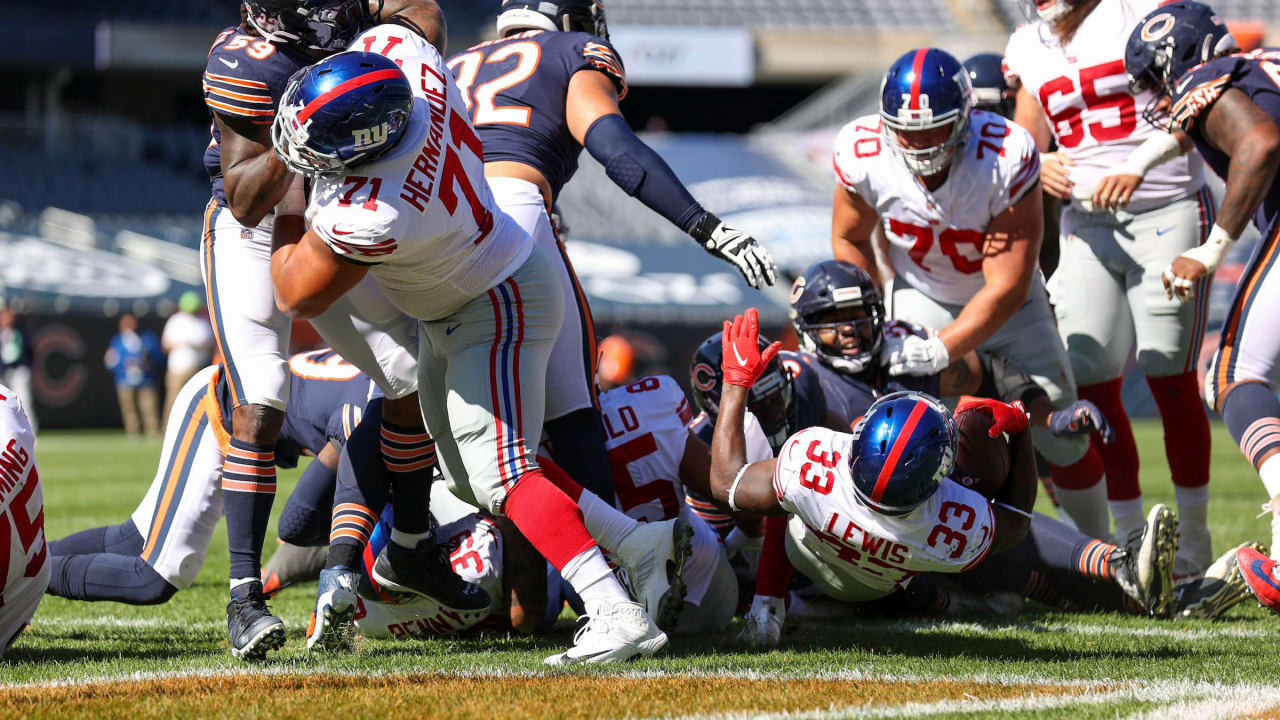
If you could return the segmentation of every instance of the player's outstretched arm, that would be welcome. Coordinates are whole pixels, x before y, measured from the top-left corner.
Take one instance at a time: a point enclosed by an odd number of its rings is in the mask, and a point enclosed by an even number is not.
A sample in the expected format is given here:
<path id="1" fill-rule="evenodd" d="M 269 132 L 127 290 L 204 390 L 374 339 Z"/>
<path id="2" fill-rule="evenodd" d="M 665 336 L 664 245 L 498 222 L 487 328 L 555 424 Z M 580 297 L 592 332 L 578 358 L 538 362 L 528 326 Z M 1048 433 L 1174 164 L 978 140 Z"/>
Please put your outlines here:
<path id="1" fill-rule="evenodd" d="M 227 204 L 237 222 L 246 227 L 255 227 L 271 212 L 284 196 L 289 187 L 292 174 L 274 152 L 270 135 L 271 125 L 256 124 L 248 119 L 213 113 L 221 135 L 220 158 Z"/>
<path id="2" fill-rule="evenodd" d="M 862 268 L 879 284 L 880 276 L 873 245 L 874 232 L 879 223 L 878 212 L 861 197 L 838 184 L 834 191 L 831 241 L 834 258 L 854 264 Z"/>
<path id="3" fill-rule="evenodd" d="M 776 272 L 771 254 L 752 237 L 726 225 L 696 201 L 664 160 L 635 135 L 620 114 L 617 90 L 613 79 L 601 72 L 585 71 L 575 73 L 570 80 L 566 101 L 566 119 L 571 135 L 604 167 L 609 178 L 622 189 L 693 237 L 708 252 L 735 266 L 748 284 L 756 288 L 774 283 Z"/>

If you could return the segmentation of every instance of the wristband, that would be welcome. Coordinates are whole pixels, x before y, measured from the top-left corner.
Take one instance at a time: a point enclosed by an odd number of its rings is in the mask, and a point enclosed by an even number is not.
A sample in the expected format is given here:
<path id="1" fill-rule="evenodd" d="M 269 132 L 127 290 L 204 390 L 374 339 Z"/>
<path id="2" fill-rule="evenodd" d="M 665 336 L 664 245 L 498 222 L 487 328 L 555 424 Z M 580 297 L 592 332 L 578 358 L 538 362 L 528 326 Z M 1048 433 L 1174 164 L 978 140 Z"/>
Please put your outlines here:
<path id="1" fill-rule="evenodd" d="M 1131 153 L 1124 161 L 1113 167 L 1107 175 L 1132 175 L 1143 177 L 1153 168 L 1179 157 L 1182 153 L 1181 146 L 1176 136 L 1167 132 L 1160 132 L 1149 138 Z"/>
<path id="2" fill-rule="evenodd" d="M 1217 269 L 1236 242 L 1236 238 L 1232 238 L 1226 231 L 1215 223 L 1210 232 L 1207 240 L 1203 244 L 1182 253 L 1181 257 L 1191 259 L 1201 263 L 1206 269 L 1208 274 L 1212 274 Z"/>
<path id="3" fill-rule="evenodd" d="M 745 472 L 750 465 L 745 463 L 735 476 L 731 484 L 728 494 L 728 504 L 731 510 L 735 512 L 743 511 L 736 505 L 736 492 L 740 482 Z"/>

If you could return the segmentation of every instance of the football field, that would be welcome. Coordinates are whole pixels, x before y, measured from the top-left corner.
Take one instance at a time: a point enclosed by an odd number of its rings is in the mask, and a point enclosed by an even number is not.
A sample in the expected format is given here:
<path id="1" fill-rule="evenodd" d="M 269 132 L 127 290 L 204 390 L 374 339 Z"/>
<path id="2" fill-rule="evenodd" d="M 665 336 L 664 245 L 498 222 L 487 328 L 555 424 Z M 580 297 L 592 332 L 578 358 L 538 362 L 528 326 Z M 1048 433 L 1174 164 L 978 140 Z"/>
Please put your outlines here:
<path id="1" fill-rule="evenodd" d="M 74 602 L 48 597 L 0 667 L 0 716 L 256 717 L 587 718 L 888 717 L 1187 718 L 1280 716 L 1280 620 L 1246 601 L 1218 622 L 1177 622 L 1102 614 L 1059 613 L 1031 604 L 1017 620 L 887 620 L 859 616 L 790 622 L 778 650 L 758 654 L 735 643 L 736 624 L 722 635 L 674 638 L 665 655 L 608 670 L 546 670 L 540 659 L 569 645 L 573 629 L 566 620 L 551 636 L 402 642 L 358 640 L 354 655 L 307 656 L 302 636 L 314 596 L 314 583 L 286 589 L 272 604 L 289 626 L 289 645 L 264 664 L 248 665 L 229 656 L 225 617 L 227 561 L 225 534 L 220 530 L 196 585 L 158 608 Z M 50 432 L 40 436 L 37 455 L 46 497 L 46 531 L 52 539 L 92 526 L 119 523 L 128 517 L 151 482 L 159 452 L 159 441 L 133 443 L 120 433 Z M 1221 424 L 1215 424 L 1211 516 L 1216 553 L 1249 539 L 1270 540 L 1268 519 L 1254 519 L 1265 493 Z M 1136 424 L 1147 502 L 1173 501 L 1158 423 Z M 282 472 L 276 513 L 299 474 Z"/>

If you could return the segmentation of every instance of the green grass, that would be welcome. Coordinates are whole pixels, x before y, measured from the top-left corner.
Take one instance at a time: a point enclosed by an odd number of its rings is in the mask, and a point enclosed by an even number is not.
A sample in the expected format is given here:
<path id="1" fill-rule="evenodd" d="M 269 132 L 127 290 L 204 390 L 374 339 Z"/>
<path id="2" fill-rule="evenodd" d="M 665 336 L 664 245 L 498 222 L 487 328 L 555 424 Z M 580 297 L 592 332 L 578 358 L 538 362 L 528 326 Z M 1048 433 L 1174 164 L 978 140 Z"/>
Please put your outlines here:
<path id="1" fill-rule="evenodd" d="M 756 673 L 802 677 L 824 672 L 857 683 L 860 678 L 951 679 L 989 678 L 1007 682 L 1101 682 L 1090 694 L 1117 687 L 1128 694 L 1096 698 L 1095 703 L 1023 711 L 1029 717 L 1113 717 L 1146 710 L 1162 716 L 1168 703 L 1216 697 L 1242 684 L 1271 682 L 1275 672 L 1280 623 L 1247 601 L 1219 622 L 1171 622 L 1102 614 L 1060 613 L 1032 605 L 1014 622 L 956 622 L 863 620 L 804 621 L 789 629 L 779 650 L 762 653 L 747 651 L 732 640 L 734 626 L 722 636 L 675 638 L 668 654 L 619 669 L 574 671 L 585 676 L 645 672 L 667 675 Z M 119 678 L 136 673 L 235 672 L 249 667 L 230 658 L 225 627 L 227 560 L 225 533 L 219 530 L 196 584 L 160 607 L 132 607 L 111 603 L 78 603 L 48 596 L 0 668 L 0 681 L 10 684 Z M 568 628 L 544 638 L 506 637 L 405 643 L 361 640 L 355 654 L 336 657 L 307 657 L 302 636 L 315 590 L 312 584 L 286 590 L 273 604 L 290 629 L 288 646 L 264 667 L 276 673 L 541 673 L 541 658 L 565 647 L 571 640 Z M 53 539 L 90 526 L 120 523 L 133 511 L 151 481 L 159 453 L 159 442 L 133 443 L 118 433 L 50 432 L 40 437 L 37 455 L 44 485 L 47 535 Z M 1248 539 L 1270 540 L 1268 520 L 1255 518 L 1264 495 L 1260 483 L 1221 425 L 1214 425 L 1211 520 L 1217 553 Z M 1142 484 L 1147 502 L 1174 502 L 1158 423 L 1140 422 L 1135 427 L 1142 459 Z M 646 707 L 602 706 L 595 710 L 600 716 L 647 715 Z M 295 470 L 281 473 L 277 513 L 299 474 Z M 550 716 L 539 707 L 520 706 L 510 715 Z M 901 702 L 931 702 L 905 686 Z M 997 711 L 976 706 L 963 717 L 984 717 Z M 827 701 L 815 697 L 810 708 L 827 709 Z M 685 712 L 703 711 L 694 696 Z"/>

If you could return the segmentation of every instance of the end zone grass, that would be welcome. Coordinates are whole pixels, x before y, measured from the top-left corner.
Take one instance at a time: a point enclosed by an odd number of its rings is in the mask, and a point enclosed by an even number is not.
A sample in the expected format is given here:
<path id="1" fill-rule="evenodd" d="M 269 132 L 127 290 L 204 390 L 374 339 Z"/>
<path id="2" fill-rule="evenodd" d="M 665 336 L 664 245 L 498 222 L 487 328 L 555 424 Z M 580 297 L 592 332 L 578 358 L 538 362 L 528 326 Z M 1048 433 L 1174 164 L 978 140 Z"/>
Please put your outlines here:
<path id="1" fill-rule="evenodd" d="M 289 626 L 289 645 L 270 662 L 255 667 L 234 661 L 228 652 L 225 624 L 227 553 L 221 530 L 196 585 L 162 606 L 147 608 L 46 598 L 29 629 L 0 664 L 0 717 L 267 715 L 282 717 L 416 715 L 441 718 L 674 717 L 895 717 L 900 716 L 1109 718 L 1147 713 L 1152 717 L 1266 717 L 1280 709 L 1280 688 L 1273 687 L 1280 622 L 1248 602 L 1221 622 L 1176 623 L 1102 614 L 1066 614 L 1032 606 L 1017 621 L 893 621 L 856 617 L 795 623 L 775 652 L 753 653 L 733 642 L 734 626 L 722 636 L 676 637 L 666 655 L 620 668 L 545 671 L 540 662 L 572 641 L 569 628 L 544 638 L 506 637 L 404 643 L 362 640 L 353 655 L 307 657 L 302 639 L 315 584 L 287 589 L 273 605 Z M 160 448 L 154 443 L 135 444 L 116 433 L 47 433 L 36 448 L 46 495 L 46 527 L 50 538 L 128 518 L 151 480 Z M 1269 522 L 1255 517 L 1264 494 L 1257 478 L 1219 424 L 1214 435 L 1212 523 L 1217 553 L 1251 538 L 1269 540 Z M 1158 424 L 1136 424 L 1147 502 L 1173 502 Z M 281 474 L 277 513 L 298 475 L 292 471 Z"/>

